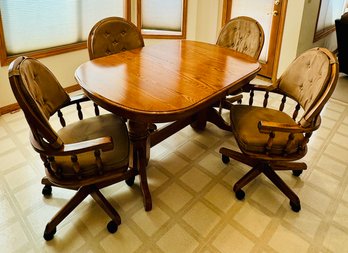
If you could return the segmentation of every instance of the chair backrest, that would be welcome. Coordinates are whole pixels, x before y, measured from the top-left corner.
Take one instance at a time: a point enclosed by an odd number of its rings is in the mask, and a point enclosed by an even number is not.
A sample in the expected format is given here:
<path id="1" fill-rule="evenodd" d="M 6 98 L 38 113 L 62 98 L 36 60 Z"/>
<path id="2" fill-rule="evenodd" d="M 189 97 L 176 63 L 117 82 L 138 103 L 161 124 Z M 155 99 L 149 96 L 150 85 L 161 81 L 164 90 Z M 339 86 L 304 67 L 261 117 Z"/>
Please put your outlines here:
<path id="1" fill-rule="evenodd" d="M 90 59 L 93 59 L 117 53 L 128 50 L 144 47 L 144 42 L 141 33 L 137 27 L 132 23 L 128 21 L 123 18 L 117 17 L 109 17 L 99 21 L 94 25 L 89 34 L 87 43 L 88 45 L 88 50 Z"/>
<path id="2" fill-rule="evenodd" d="M 46 147 L 54 149 L 60 148 L 63 144 L 56 132 L 51 126 L 48 119 L 60 108 L 66 103 L 68 103 L 70 99 L 67 93 L 66 93 L 50 70 L 37 60 L 32 58 L 24 57 L 18 57 L 9 65 L 9 79 L 11 87 L 17 101 L 24 113 L 31 130 L 32 134 L 35 139 L 42 147 Z"/>
<path id="3" fill-rule="evenodd" d="M 299 123 L 305 127 L 315 123 L 314 122 L 333 92 L 337 82 L 339 71 L 337 58 L 328 50 L 324 48 L 314 48 L 304 52 L 292 62 L 277 81 L 278 88 L 280 92 L 294 99 L 300 104 L 304 111 Z"/>
<path id="4" fill-rule="evenodd" d="M 241 53 L 243 53 L 256 59 L 258 59 L 260 55 L 264 42 L 264 33 L 263 29 L 259 23 L 254 19 L 250 17 L 243 16 L 239 16 L 230 20 L 222 29 L 218 37 L 216 44 L 220 46 L 230 48 Z"/>

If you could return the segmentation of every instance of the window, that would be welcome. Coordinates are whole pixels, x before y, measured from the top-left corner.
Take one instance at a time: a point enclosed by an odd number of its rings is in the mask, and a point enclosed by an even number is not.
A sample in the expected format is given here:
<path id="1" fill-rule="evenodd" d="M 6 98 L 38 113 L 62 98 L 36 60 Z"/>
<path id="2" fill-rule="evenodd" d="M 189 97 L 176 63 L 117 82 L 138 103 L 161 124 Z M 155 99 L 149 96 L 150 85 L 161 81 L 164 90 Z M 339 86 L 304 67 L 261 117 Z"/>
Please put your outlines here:
<path id="1" fill-rule="evenodd" d="M 137 21 L 139 29 L 141 29 L 143 36 L 149 38 L 186 38 L 186 31 L 187 9 L 187 0 L 137 0 Z"/>
<path id="2" fill-rule="evenodd" d="M 313 42 L 315 42 L 326 36 L 332 32 L 335 31 L 335 19 L 338 19 L 344 12 L 344 10 L 347 4 L 347 0 L 320 0 L 320 4 L 318 12 L 316 27 L 316 29 L 314 37 Z"/>
<path id="3" fill-rule="evenodd" d="M 17 56 L 21 54 L 37 57 L 41 57 L 84 48 L 86 47 L 86 41 L 90 30 L 95 23 L 104 17 L 113 16 L 119 16 L 129 18 L 128 14 L 129 4 L 130 0 L 54 0 L 0 0 L 1 16 L 0 38 L 1 62 L 2 65 L 7 64 Z"/>

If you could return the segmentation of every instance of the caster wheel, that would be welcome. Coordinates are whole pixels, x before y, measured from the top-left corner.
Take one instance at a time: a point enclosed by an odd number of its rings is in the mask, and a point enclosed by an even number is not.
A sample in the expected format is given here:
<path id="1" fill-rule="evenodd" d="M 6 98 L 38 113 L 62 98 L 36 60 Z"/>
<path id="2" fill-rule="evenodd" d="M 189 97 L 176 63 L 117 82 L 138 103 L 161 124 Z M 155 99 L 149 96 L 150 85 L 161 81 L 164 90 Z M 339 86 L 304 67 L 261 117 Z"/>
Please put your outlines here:
<path id="1" fill-rule="evenodd" d="M 290 201 L 290 205 L 292 210 L 295 212 L 299 212 L 301 209 L 301 205 L 300 204 L 296 204 Z"/>
<path id="2" fill-rule="evenodd" d="M 46 241 L 49 241 L 53 239 L 55 232 L 56 234 L 56 229 L 55 227 L 52 231 L 48 232 L 46 232 L 46 229 L 43 236 Z"/>
<path id="3" fill-rule="evenodd" d="M 112 220 L 107 224 L 107 228 L 110 233 L 115 233 L 117 231 L 118 227 L 117 223 Z"/>
<path id="4" fill-rule="evenodd" d="M 235 195 L 238 200 L 243 200 L 245 197 L 245 192 L 243 190 L 239 190 L 235 192 Z"/>
<path id="5" fill-rule="evenodd" d="M 298 177 L 299 176 L 302 174 L 303 170 L 293 170 L 292 173 L 293 175 Z"/>
<path id="6" fill-rule="evenodd" d="M 42 194 L 45 196 L 50 196 L 52 193 L 52 187 L 49 185 L 45 185 L 42 190 Z"/>
<path id="7" fill-rule="evenodd" d="M 228 156 L 222 155 L 222 161 L 224 164 L 228 164 L 230 162 L 230 158 Z"/>
<path id="8" fill-rule="evenodd" d="M 134 183 L 135 179 L 134 175 L 133 177 L 126 179 L 125 181 L 128 186 L 132 186 Z"/>

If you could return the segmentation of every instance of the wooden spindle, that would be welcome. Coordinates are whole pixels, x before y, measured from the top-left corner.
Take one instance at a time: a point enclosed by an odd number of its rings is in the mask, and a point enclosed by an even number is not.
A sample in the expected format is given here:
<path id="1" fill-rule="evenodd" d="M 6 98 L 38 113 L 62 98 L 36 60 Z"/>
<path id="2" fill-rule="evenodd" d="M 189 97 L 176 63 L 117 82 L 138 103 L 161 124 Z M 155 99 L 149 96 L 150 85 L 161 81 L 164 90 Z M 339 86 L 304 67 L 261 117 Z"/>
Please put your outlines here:
<path id="1" fill-rule="evenodd" d="M 95 150 L 94 153 L 95 159 L 96 157 L 96 162 L 98 170 L 98 174 L 101 175 L 103 174 L 103 165 L 101 157 L 101 153 L 100 150 Z"/>
<path id="2" fill-rule="evenodd" d="M 312 134 L 312 132 L 308 133 L 306 133 L 303 140 L 300 145 L 300 150 L 303 151 L 306 147 L 307 143 L 308 143 L 310 138 Z"/>
<path id="3" fill-rule="evenodd" d="M 293 113 L 293 117 L 292 115 L 293 120 L 296 120 L 297 117 L 300 109 L 301 107 L 299 103 L 298 103 L 295 108 L 294 112 Z"/>
<path id="4" fill-rule="evenodd" d="M 62 170 L 61 168 L 57 166 L 54 156 L 49 156 L 48 158 L 49 164 L 49 168 L 50 166 L 51 170 L 57 178 L 61 178 L 62 176 Z"/>
<path id="5" fill-rule="evenodd" d="M 275 134 L 274 132 L 270 132 L 268 140 L 266 146 L 265 145 L 266 154 L 270 154 L 269 153 L 272 147 L 274 138 L 275 138 Z"/>
<path id="6" fill-rule="evenodd" d="M 60 123 L 62 127 L 65 127 L 66 125 L 65 118 L 64 120 L 63 114 L 60 109 L 59 111 L 58 109 L 57 114 L 59 118 L 60 122 Z"/>
<path id="7" fill-rule="evenodd" d="M 71 158 L 72 163 L 72 167 L 74 171 L 78 178 L 79 179 L 81 179 L 82 178 L 80 174 L 79 176 L 80 169 L 80 165 L 78 161 L 78 159 L 76 155 L 72 155 Z"/>
<path id="8" fill-rule="evenodd" d="M 294 134 L 292 133 L 290 133 L 288 137 L 288 140 L 286 145 L 284 149 L 283 155 L 286 156 L 288 155 L 291 148 L 292 143 L 294 139 Z"/>
<path id="9" fill-rule="evenodd" d="M 281 103 L 279 109 L 279 111 L 283 111 L 285 106 L 286 100 L 286 95 L 283 95 L 282 100 L 281 98 Z"/>
<path id="10" fill-rule="evenodd" d="M 99 116 L 100 113 L 98 105 L 96 103 L 92 103 L 94 104 L 94 111 L 96 116 Z"/>
<path id="11" fill-rule="evenodd" d="M 250 91 L 249 104 L 250 106 L 253 105 L 254 91 L 252 88 Z"/>
<path id="12" fill-rule="evenodd" d="M 78 112 L 78 117 L 81 121 L 83 119 L 83 115 L 80 103 L 78 103 L 80 102 L 76 103 L 76 107 Z"/>
<path id="13" fill-rule="evenodd" d="M 270 92 L 266 91 L 264 96 L 263 107 L 266 108 L 268 104 L 269 93 Z"/>

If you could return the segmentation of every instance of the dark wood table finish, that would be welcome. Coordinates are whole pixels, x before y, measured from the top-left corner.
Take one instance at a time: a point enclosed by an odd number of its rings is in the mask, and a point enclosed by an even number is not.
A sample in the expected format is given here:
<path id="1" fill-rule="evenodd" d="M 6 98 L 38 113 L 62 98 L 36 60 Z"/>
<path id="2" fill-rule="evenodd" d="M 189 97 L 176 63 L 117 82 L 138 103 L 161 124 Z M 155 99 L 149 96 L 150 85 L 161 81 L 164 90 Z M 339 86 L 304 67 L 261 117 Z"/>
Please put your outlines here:
<path id="1" fill-rule="evenodd" d="M 128 119 L 128 126 L 131 143 L 131 155 L 130 166 L 138 169 L 140 177 L 140 185 L 143 195 L 145 211 L 151 210 L 152 206 L 151 196 L 148 187 L 146 173 L 146 168 L 150 153 L 150 148 L 189 124 L 196 129 L 204 129 L 206 121 L 210 121 L 222 129 L 229 130 L 229 128 L 213 107 L 230 92 L 238 89 L 255 77 L 260 68 L 259 63 L 249 57 L 229 49 L 206 43 L 184 40 L 179 41 L 169 41 L 92 60 L 81 65 L 75 72 L 75 78 L 89 98 L 105 109 Z M 153 131 L 149 130 L 150 123 L 173 122 L 164 128 Z"/>

